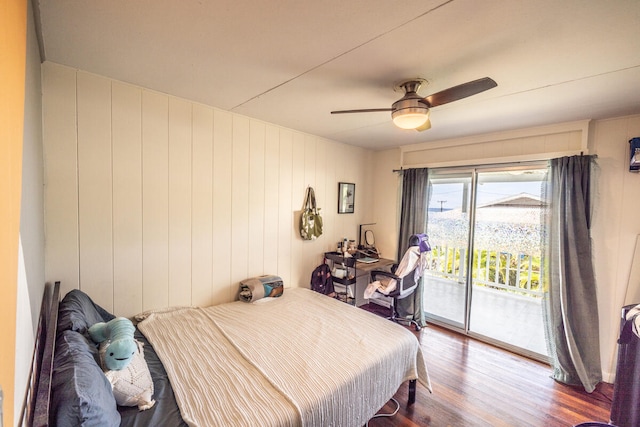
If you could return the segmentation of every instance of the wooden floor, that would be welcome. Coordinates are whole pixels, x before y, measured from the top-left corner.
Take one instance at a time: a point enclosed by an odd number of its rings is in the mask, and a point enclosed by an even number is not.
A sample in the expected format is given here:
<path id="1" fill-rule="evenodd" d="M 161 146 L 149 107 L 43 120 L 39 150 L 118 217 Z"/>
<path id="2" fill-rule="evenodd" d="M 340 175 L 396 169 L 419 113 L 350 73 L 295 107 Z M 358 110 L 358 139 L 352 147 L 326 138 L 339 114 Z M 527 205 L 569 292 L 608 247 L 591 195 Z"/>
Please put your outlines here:
<path id="1" fill-rule="evenodd" d="M 408 385 L 403 385 L 395 397 L 400 403 L 400 410 L 395 416 L 387 418 L 374 418 L 369 423 L 370 427 L 390 426 L 417 427 L 515 426 L 520 427 L 533 426 L 537 427 L 572 426 L 589 421 L 608 422 L 613 391 L 613 385 L 603 383 L 591 395 L 581 389 L 560 384 L 551 379 L 549 366 L 511 353 L 437 326 L 430 325 L 416 334 L 424 351 L 434 394 L 429 393 L 422 385 L 418 384 L 415 405 L 406 408 Z M 388 403 L 379 413 L 392 412 L 395 408 L 395 404 Z"/>

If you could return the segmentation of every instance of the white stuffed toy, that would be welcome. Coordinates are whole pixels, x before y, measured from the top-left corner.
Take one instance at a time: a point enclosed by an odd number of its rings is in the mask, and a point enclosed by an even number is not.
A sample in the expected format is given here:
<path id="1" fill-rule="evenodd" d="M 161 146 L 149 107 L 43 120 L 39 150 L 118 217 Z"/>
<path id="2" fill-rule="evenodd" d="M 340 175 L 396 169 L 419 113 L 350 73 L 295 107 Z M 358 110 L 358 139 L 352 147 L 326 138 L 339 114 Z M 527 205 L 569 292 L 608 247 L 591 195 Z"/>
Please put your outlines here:
<path id="1" fill-rule="evenodd" d="M 156 403 L 153 399 L 154 388 L 152 379 L 146 362 L 144 358 L 143 344 L 136 340 L 137 348 L 129 364 L 124 368 L 120 370 L 106 370 L 105 375 L 111 384 L 113 389 L 113 393 L 117 404 L 123 406 L 138 406 L 139 410 L 145 410 L 151 408 Z M 108 348 L 106 340 L 100 347 L 100 352 L 101 360 L 104 360 L 104 354 Z"/>

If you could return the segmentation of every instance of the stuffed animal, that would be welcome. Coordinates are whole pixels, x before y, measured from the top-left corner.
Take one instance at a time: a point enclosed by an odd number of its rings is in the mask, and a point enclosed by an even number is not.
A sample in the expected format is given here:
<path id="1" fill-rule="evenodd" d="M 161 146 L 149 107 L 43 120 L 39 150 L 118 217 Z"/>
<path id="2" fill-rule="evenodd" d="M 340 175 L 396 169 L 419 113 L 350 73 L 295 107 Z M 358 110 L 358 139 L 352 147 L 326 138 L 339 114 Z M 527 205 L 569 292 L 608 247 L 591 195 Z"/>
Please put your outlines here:
<path id="1" fill-rule="evenodd" d="M 102 322 L 92 325 L 88 331 L 91 338 L 94 342 L 99 343 L 107 342 L 104 353 L 104 356 L 101 361 L 105 370 L 122 370 L 129 364 L 138 348 L 133 336 L 135 329 L 131 321 L 122 317 L 118 317 L 106 323 Z"/>

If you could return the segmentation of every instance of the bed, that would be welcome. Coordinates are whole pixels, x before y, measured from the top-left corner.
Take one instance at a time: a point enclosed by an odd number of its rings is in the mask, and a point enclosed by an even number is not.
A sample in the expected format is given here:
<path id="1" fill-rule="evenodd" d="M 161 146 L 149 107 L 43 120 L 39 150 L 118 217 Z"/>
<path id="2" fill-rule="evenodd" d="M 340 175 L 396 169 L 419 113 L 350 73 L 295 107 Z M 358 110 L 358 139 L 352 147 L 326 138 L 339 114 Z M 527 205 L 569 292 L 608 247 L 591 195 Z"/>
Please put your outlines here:
<path id="1" fill-rule="evenodd" d="M 58 303 L 57 284 L 53 290 L 47 287 L 41 312 L 44 340 L 37 340 L 34 361 L 31 396 L 23 417 L 27 425 L 202 426 L 214 425 L 251 426 L 362 426 L 389 400 L 404 383 L 409 383 L 409 405 L 415 401 L 416 381 L 431 391 L 428 373 L 418 341 L 410 331 L 399 325 L 357 308 L 307 289 L 289 288 L 279 298 L 266 298 L 253 303 L 239 301 L 210 307 L 172 307 L 138 314 L 135 338 L 144 344 L 144 356 L 153 379 L 155 406 L 140 412 L 137 407 L 123 407 L 115 404 L 110 384 L 99 367 L 96 347 L 88 338 L 88 327 L 98 322 L 111 320 L 114 316 L 95 304 L 89 296 L 78 290 L 71 291 Z"/>

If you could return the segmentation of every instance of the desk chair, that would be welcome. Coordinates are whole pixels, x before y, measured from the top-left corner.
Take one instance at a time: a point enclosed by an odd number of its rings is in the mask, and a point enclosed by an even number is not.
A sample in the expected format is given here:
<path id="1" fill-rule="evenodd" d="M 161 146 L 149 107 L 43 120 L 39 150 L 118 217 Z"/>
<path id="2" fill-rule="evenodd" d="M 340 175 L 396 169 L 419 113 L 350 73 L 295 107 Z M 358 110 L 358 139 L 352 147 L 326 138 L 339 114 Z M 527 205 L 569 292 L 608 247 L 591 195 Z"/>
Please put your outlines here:
<path id="1" fill-rule="evenodd" d="M 409 296 L 413 295 L 418 285 L 416 278 L 416 271 L 421 265 L 419 259 L 422 253 L 430 250 L 426 235 L 412 235 L 409 242 L 409 248 L 405 251 L 401 264 L 405 263 L 405 258 L 415 256 L 417 253 L 418 260 L 414 267 L 409 271 L 400 276 L 395 274 L 398 270 L 398 264 L 393 265 L 390 272 L 378 270 L 371 271 L 371 280 L 374 281 L 384 279 L 394 279 L 396 282 L 396 288 L 388 294 L 381 292 L 379 287 L 376 292 L 391 298 L 390 306 L 391 314 L 387 319 L 397 322 L 405 321 L 414 325 L 416 331 L 420 331 L 421 327 L 415 320 L 406 318 L 400 317 L 397 311 L 397 304 L 398 300 L 403 299 Z M 418 280 L 422 276 L 418 274 Z"/>

